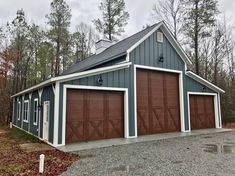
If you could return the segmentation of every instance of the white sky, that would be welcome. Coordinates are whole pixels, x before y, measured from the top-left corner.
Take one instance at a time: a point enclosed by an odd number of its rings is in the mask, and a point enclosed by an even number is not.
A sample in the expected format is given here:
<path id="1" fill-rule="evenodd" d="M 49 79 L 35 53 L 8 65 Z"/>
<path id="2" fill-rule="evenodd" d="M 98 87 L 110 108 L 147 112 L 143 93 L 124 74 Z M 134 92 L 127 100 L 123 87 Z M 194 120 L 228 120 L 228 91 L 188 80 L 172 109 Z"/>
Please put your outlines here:
<path id="1" fill-rule="evenodd" d="M 15 15 L 17 10 L 23 8 L 25 12 L 27 18 L 29 22 L 34 22 L 39 25 L 45 27 L 45 15 L 49 13 L 50 9 L 50 4 L 51 0 L 0 0 L 0 26 L 6 24 L 7 21 L 12 21 L 16 15 Z M 157 2 L 157 0 L 125 0 L 127 10 L 130 14 L 130 18 L 129 23 L 125 28 L 126 32 L 124 33 L 123 37 L 130 35 L 142 29 L 145 24 L 150 23 L 150 19 L 151 15 L 150 15 L 153 4 Z M 92 24 L 91 21 L 95 19 L 101 15 L 98 7 L 101 0 L 66 0 L 72 10 L 71 30 L 74 30 L 75 26 L 81 22 L 81 21 Z M 235 22 L 235 0 L 219 0 L 220 7 L 220 11 L 226 14 L 230 18 L 229 22 L 231 23 Z"/>

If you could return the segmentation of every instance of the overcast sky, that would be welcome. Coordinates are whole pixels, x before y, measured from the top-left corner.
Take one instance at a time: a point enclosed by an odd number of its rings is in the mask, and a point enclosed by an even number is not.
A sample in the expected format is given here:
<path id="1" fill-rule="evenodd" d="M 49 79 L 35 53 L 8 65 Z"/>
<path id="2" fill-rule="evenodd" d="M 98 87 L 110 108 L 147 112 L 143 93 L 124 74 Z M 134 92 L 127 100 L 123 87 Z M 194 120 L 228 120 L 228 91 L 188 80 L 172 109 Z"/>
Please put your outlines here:
<path id="1" fill-rule="evenodd" d="M 51 0 L 0 0 L 0 26 L 6 24 L 7 21 L 11 21 L 15 16 L 17 10 L 23 8 L 25 12 L 27 18 L 29 22 L 33 22 L 41 26 L 45 27 L 45 15 L 49 13 L 50 9 L 50 4 Z M 125 28 L 126 32 L 125 31 L 124 37 L 130 35 L 142 29 L 144 25 L 150 22 L 150 15 L 153 4 L 158 0 L 125 0 L 127 10 L 130 14 L 130 18 L 129 23 Z M 100 13 L 98 7 L 101 0 L 67 0 L 67 4 L 68 3 L 72 11 L 71 30 L 75 28 L 74 26 L 78 24 L 82 21 L 90 24 L 92 20 L 98 17 L 100 17 Z M 219 6 L 220 11 L 226 13 L 226 16 L 233 20 L 235 16 L 235 0 L 219 0 L 220 8 Z"/>

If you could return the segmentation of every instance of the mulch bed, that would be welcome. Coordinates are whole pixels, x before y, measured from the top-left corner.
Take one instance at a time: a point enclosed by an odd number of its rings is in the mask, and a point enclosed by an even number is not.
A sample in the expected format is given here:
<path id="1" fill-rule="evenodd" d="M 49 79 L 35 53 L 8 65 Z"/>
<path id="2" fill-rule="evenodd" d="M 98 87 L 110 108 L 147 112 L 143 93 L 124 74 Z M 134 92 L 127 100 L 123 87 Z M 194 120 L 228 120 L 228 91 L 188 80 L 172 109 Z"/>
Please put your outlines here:
<path id="1" fill-rule="evenodd" d="M 79 159 L 78 155 L 70 153 L 65 153 L 56 149 L 41 151 L 28 152 L 23 150 L 20 146 L 20 144 L 30 142 L 32 141 L 17 140 L 13 140 L 8 137 L 8 133 L 0 133 L 0 176 L 6 176 L 17 175 L 24 176 L 41 175 L 45 176 L 50 175 L 52 176 L 59 175 L 65 171 L 66 171 L 69 166 L 75 161 Z M 39 158 L 40 154 L 45 154 L 45 163 L 44 174 L 38 174 L 39 162 Z"/>

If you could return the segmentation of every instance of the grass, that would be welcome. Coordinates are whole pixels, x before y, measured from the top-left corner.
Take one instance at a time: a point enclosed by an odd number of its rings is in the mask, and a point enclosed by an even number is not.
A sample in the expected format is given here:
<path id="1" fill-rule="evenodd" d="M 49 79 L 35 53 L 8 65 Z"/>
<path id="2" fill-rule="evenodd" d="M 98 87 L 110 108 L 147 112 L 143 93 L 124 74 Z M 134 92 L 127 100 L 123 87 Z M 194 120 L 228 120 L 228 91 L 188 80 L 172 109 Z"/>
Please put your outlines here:
<path id="1" fill-rule="evenodd" d="M 21 141 L 21 140 L 25 141 L 34 142 L 39 142 L 39 139 L 38 139 L 34 136 L 28 133 L 27 133 L 24 131 L 14 127 L 13 128 L 9 130 L 8 135 L 7 135 L 10 139 L 15 140 Z"/>

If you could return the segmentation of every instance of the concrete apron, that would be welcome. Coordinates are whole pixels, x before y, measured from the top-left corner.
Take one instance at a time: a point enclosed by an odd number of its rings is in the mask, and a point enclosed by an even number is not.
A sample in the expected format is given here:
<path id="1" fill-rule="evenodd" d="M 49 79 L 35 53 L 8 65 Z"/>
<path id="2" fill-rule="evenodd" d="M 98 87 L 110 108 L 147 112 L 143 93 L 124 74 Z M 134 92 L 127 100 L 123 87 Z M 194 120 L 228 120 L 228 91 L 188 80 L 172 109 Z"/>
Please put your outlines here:
<path id="1" fill-rule="evenodd" d="M 96 141 L 84 142 L 72 144 L 70 144 L 63 146 L 57 148 L 60 150 L 66 152 L 72 152 L 86 150 L 113 146 L 124 145 L 142 142 L 155 141 L 161 140 L 168 139 L 183 137 L 189 136 L 204 135 L 223 132 L 235 131 L 231 129 L 206 129 L 204 130 L 195 130 L 191 132 L 182 133 L 180 132 L 169 133 L 159 134 L 150 135 L 140 136 L 136 138 L 124 139 L 126 138 L 113 139 L 109 139 Z"/>

